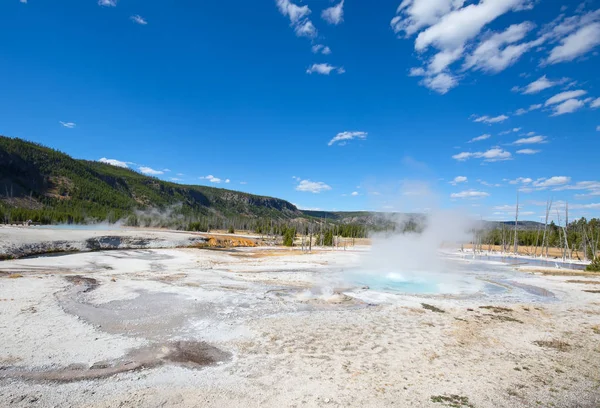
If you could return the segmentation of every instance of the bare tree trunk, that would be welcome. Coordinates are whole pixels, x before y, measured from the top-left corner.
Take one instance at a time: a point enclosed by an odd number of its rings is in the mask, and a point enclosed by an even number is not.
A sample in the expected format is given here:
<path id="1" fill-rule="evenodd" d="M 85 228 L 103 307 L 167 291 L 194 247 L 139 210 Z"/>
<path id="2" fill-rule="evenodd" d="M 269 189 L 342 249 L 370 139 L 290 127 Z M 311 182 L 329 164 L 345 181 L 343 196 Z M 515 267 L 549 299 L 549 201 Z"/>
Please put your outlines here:
<path id="1" fill-rule="evenodd" d="M 514 249 L 515 255 L 518 255 L 518 224 L 519 204 L 519 194 L 517 189 L 517 194 L 516 213 L 515 218 L 514 239 Z"/>

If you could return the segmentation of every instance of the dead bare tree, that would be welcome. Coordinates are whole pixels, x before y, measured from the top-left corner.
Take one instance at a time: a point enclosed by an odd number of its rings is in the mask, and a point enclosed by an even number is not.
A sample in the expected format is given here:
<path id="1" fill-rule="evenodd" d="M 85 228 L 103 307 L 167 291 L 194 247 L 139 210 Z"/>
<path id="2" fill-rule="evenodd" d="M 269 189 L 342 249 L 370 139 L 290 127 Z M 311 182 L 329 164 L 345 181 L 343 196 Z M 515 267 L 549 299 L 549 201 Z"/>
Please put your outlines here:
<path id="1" fill-rule="evenodd" d="M 552 204 L 552 199 L 548 198 L 546 205 L 546 213 L 545 218 L 544 231 L 542 243 L 542 257 L 544 254 L 544 248 L 546 249 L 545 253 L 546 259 L 548 256 L 548 237 L 547 230 L 549 214 L 551 210 Z"/>
<path id="2" fill-rule="evenodd" d="M 514 251 L 515 255 L 518 255 L 518 225 L 519 205 L 519 193 L 517 189 L 517 193 L 516 212 L 515 216 L 514 237 Z"/>

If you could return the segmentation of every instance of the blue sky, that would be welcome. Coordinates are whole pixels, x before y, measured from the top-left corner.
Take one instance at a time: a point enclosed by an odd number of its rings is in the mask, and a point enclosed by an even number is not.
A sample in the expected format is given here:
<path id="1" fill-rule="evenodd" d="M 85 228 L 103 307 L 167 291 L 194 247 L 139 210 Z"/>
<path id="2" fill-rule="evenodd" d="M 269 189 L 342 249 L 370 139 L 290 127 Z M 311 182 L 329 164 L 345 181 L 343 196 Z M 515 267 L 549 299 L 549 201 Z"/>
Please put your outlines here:
<path id="1" fill-rule="evenodd" d="M 512 219 L 519 189 L 522 218 L 539 220 L 547 198 L 552 197 L 560 210 L 568 201 L 572 216 L 600 216 L 600 56 L 600 1 L 570 2 L 515 0 L 382 0 L 377 2 L 312 0 L 221 1 L 81 0 L 3 0 L 0 7 L 0 134 L 23 138 L 54 147 L 75 157 L 93 160 L 105 159 L 166 180 L 228 188 L 284 198 L 305 209 L 406 211 L 458 207 L 485 219 Z"/>

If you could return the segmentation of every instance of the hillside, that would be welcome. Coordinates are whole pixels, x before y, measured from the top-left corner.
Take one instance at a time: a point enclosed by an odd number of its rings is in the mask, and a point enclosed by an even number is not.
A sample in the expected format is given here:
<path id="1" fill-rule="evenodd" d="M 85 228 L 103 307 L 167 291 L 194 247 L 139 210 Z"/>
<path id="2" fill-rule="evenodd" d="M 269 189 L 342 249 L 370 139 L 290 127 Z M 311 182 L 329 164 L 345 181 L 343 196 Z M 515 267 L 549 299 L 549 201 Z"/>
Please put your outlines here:
<path id="1" fill-rule="evenodd" d="M 98 221 L 105 220 L 114 221 L 138 213 L 171 214 L 177 217 L 220 219 L 225 218 L 254 218 L 263 217 L 279 219 L 290 219 L 306 216 L 289 202 L 276 198 L 259 196 L 235 191 L 204 186 L 181 185 L 146 176 L 131 170 L 102 163 L 75 159 L 56 150 L 23 140 L 0 136 L 0 220 L 16 222 L 30 219 L 36 222 L 49 223 Z"/>

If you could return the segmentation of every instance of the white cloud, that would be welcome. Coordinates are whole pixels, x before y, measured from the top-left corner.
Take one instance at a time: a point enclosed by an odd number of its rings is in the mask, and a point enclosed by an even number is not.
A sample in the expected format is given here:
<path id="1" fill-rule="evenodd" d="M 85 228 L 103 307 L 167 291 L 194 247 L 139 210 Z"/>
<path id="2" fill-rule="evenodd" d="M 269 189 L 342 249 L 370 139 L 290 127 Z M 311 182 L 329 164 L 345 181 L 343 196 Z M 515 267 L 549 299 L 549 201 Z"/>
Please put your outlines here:
<path id="1" fill-rule="evenodd" d="M 544 189 L 549 187 L 553 187 L 563 185 L 568 183 L 571 181 L 571 177 L 563 176 L 555 176 L 548 178 L 542 178 L 537 180 L 533 182 L 533 186 L 539 189 Z"/>
<path id="2" fill-rule="evenodd" d="M 600 131 L 600 126 L 599 124 L 596 128 L 596 131 Z"/>
<path id="3" fill-rule="evenodd" d="M 513 113 L 518 116 L 519 116 L 524 114 L 528 112 L 528 110 L 521 108 L 518 109 Z"/>
<path id="4" fill-rule="evenodd" d="M 175 177 L 171 177 L 170 180 L 174 182 L 178 182 L 183 180 L 182 179 Z"/>
<path id="5" fill-rule="evenodd" d="M 499 161 L 510 160 L 512 157 L 511 153 L 504 150 L 498 147 L 495 147 L 484 152 L 462 152 L 458 154 L 452 156 L 453 159 L 460 161 L 465 161 L 472 158 L 480 158 L 487 162 L 492 162 Z"/>
<path id="6" fill-rule="evenodd" d="M 590 107 L 592 108 L 596 108 L 600 107 L 600 98 L 597 98 L 591 102 Z"/>
<path id="7" fill-rule="evenodd" d="M 335 70 L 338 74 L 342 74 L 346 71 L 341 67 L 336 67 L 326 63 L 321 63 L 317 64 L 315 63 L 306 70 L 306 73 L 310 74 L 315 73 L 317 73 L 323 75 L 328 75 L 333 71 Z"/>
<path id="8" fill-rule="evenodd" d="M 545 106 L 547 106 L 560 103 L 567 100 L 579 97 L 588 93 L 584 90 L 575 90 L 573 91 L 567 91 L 559 93 L 550 98 L 545 102 Z"/>
<path id="9" fill-rule="evenodd" d="M 308 6 L 299 6 L 293 3 L 289 0 L 276 0 L 277 6 L 281 14 L 289 18 L 291 25 L 294 29 L 295 34 L 300 37 L 316 38 L 317 34 L 317 30 L 311 20 L 306 17 L 312 12 Z"/>
<path id="10" fill-rule="evenodd" d="M 357 139 L 364 140 L 367 138 L 368 134 L 367 132 L 359 131 L 347 131 L 339 133 L 333 138 L 329 141 L 328 146 L 331 146 L 337 142 L 341 145 L 343 145 L 348 141 L 353 139 Z"/>
<path id="11" fill-rule="evenodd" d="M 302 19 L 312 13 L 308 6 L 298 6 L 290 1 L 288 0 L 277 0 L 276 3 L 279 9 L 280 13 L 289 18 L 292 24 L 295 24 Z"/>
<path id="12" fill-rule="evenodd" d="M 423 79 L 420 83 L 426 87 L 441 94 L 445 94 L 451 89 L 457 86 L 458 82 L 456 78 L 449 74 L 445 73 L 441 73 L 434 76 L 428 76 Z"/>
<path id="13" fill-rule="evenodd" d="M 437 23 L 442 17 L 451 11 L 462 7 L 464 0 L 403 0 L 401 4 L 397 7 L 396 15 L 391 21 L 392 30 L 397 34 L 404 30 L 405 35 L 410 36 L 423 28 Z"/>
<path id="14" fill-rule="evenodd" d="M 112 165 L 117 167 L 128 168 L 128 166 L 126 162 L 121 161 L 114 159 L 103 158 L 105 157 L 98 159 L 99 162 Z"/>
<path id="15" fill-rule="evenodd" d="M 20 3 L 25 4 L 27 4 L 27 0 L 20 0 Z"/>
<path id="16" fill-rule="evenodd" d="M 546 137 L 537 135 L 538 136 L 533 136 L 516 140 L 513 144 L 516 145 L 531 144 L 535 144 L 546 143 Z"/>
<path id="17" fill-rule="evenodd" d="M 569 79 L 565 78 L 555 81 L 549 80 L 546 75 L 544 75 L 537 80 L 530 83 L 523 88 L 521 94 L 535 94 L 541 92 L 541 91 L 561 84 Z"/>
<path id="18" fill-rule="evenodd" d="M 486 115 L 482 116 L 478 116 L 474 115 L 472 117 L 474 122 L 481 122 L 489 124 L 498 123 L 502 122 L 509 118 L 509 117 L 503 114 L 495 117 L 490 117 Z"/>
<path id="19" fill-rule="evenodd" d="M 551 116 L 556 116 L 568 113 L 572 113 L 581 108 L 586 104 L 582 101 L 577 99 L 570 99 L 553 107 L 555 112 Z"/>
<path id="20" fill-rule="evenodd" d="M 316 44 L 318 45 L 313 45 L 311 48 L 312 52 L 316 54 L 320 53 L 326 55 L 332 54 L 331 53 L 331 49 L 327 46 L 320 44 Z"/>
<path id="21" fill-rule="evenodd" d="M 486 192 L 479 191 L 473 190 L 468 190 L 457 193 L 452 193 L 450 197 L 456 199 L 458 198 L 463 199 L 478 199 L 488 197 L 490 194 Z"/>
<path id="22" fill-rule="evenodd" d="M 517 154 L 521 154 L 530 155 L 536 154 L 540 152 L 540 150 L 528 149 L 523 149 L 516 151 Z"/>
<path id="23" fill-rule="evenodd" d="M 469 179 L 465 176 L 456 176 L 450 183 L 450 184 L 455 185 L 469 181 L 467 180 Z"/>
<path id="24" fill-rule="evenodd" d="M 116 7 L 117 3 L 117 0 L 98 0 L 98 5 L 106 7 Z"/>
<path id="25" fill-rule="evenodd" d="M 240 181 L 239 184 L 243 185 L 247 185 L 248 183 L 245 181 Z"/>
<path id="26" fill-rule="evenodd" d="M 137 169 L 142 173 L 148 175 L 160 175 L 164 174 L 164 171 L 160 170 L 156 170 L 149 167 L 143 166 L 142 166 Z"/>
<path id="27" fill-rule="evenodd" d="M 132 21 L 140 25 L 146 25 L 148 24 L 146 20 L 142 17 L 139 15 L 134 15 L 129 18 L 132 20 Z"/>
<path id="28" fill-rule="evenodd" d="M 491 35 L 490 37 L 480 43 L 474 51 L 470 55 L 465 58 L 464 69 L 474 69 L 496 73 L 501 71 L 513 64 L 526 52 L 544 42 L 546 38 L 541 38 L 533 41 L 514 44 L 524 38 L 535 26 L 532 22 L 524 22 L 522 23 L 509 26 L 505 31 Z"/>
<path id="29" fill-rule="evenodd" d="M 511 179 L 509 182 L 509 184 L 528 184 L 533 182 L 534 181 L 530 178 L 526 178 L 520 177 L 512 181 Z"/>
<path id="30" fill-rule="evenodd" d="M 486 25 L 494 20 L 522 3 L 524 0 L 511 0 L 497 1 L 483 0 L 476 4 L 470 4 L 459 9 L 456 9 L 446 14 L 437 22 L 419 34 L 415 42 L 415 47 L 417 51 L 422 51 L 433 45 L 440 49 L 455 49 L 463 45 L 467 41 L 475 37 L 481 30 Z"/>
<path id="31" fill-rule="evenodd" d="M 295 25 L 295 32 L 298 37 L 305 37 L 312 38 L 316 37 L 317 33 L 317 31 L 315 27 L 311 21 L 307 19 L 302 22 Z"/>
<path id="32" fill-rule="evenodd" d="M 323 191 L 327 191 L 331 190 L 331 187 L 323 182 L 315 182 L 308 180 L 300 180 L 298 185 L 296 186 L 296 190 L 299 191 L 304 192 L 319 193 Z"/>
<path id="33" fill-rule="evenodd" d="M 209 175 L 205 176 L 199 177 L 200 179 L 207 180 L 212 183 L 218 184 L 222 182 L 222 179 L 219 178 L 212 175 Z"/>
<path id="34" fill-rule="evenodd" d="M 226 183 L 230 183 L 230 179 L 226 179 L 225 182 Z"/>
<path id="35" fill-rule="evenodd" d="M 571 61 L 576 58 L 585 54 L 600 44 L 600 23 L 596 22 L 582 27 L 572 34 L 561 40 L 561 44 L 553 48 L 548 56 L 547 63 L 551 64 L 555 64 L 560 62 Z"/>
<path id="36" fill-rule="evenodd" d="M 532 104 L 534 105 L 530 105 L 529 110 L 529 111 L 538 110 L 536 109 L 541 109 L 543 105 L 541 104 Z"/>
<path id="37" fill-rule="evenodd" d="M 359 193 L 355 191 L 351 193 L 351 196 L 359 196 Z"/>
<path id="38" fill-rule="evenodd" d="M 474 143 L 472 142 L 482 141 L 490 138 L 492 136 L 489 134 L 484 134 L 469 140 L 468 144 L 469 143 Z"/>
<path id="39" fill-rule="evenodd" d="M 322 11 L 321 16 L 324 20 L 331 24 L 337 25 L 343 21 L 343 12 L 344 0 L 342 0 L 336 5 L 328 8 Z"/>
<path id="40" fill-rule="evenodd" d="M 76 127 L 76 124 L 72 122 L 67 122 L 59 121 L 60 124 L 64 127 L 71 129 Z"/>

